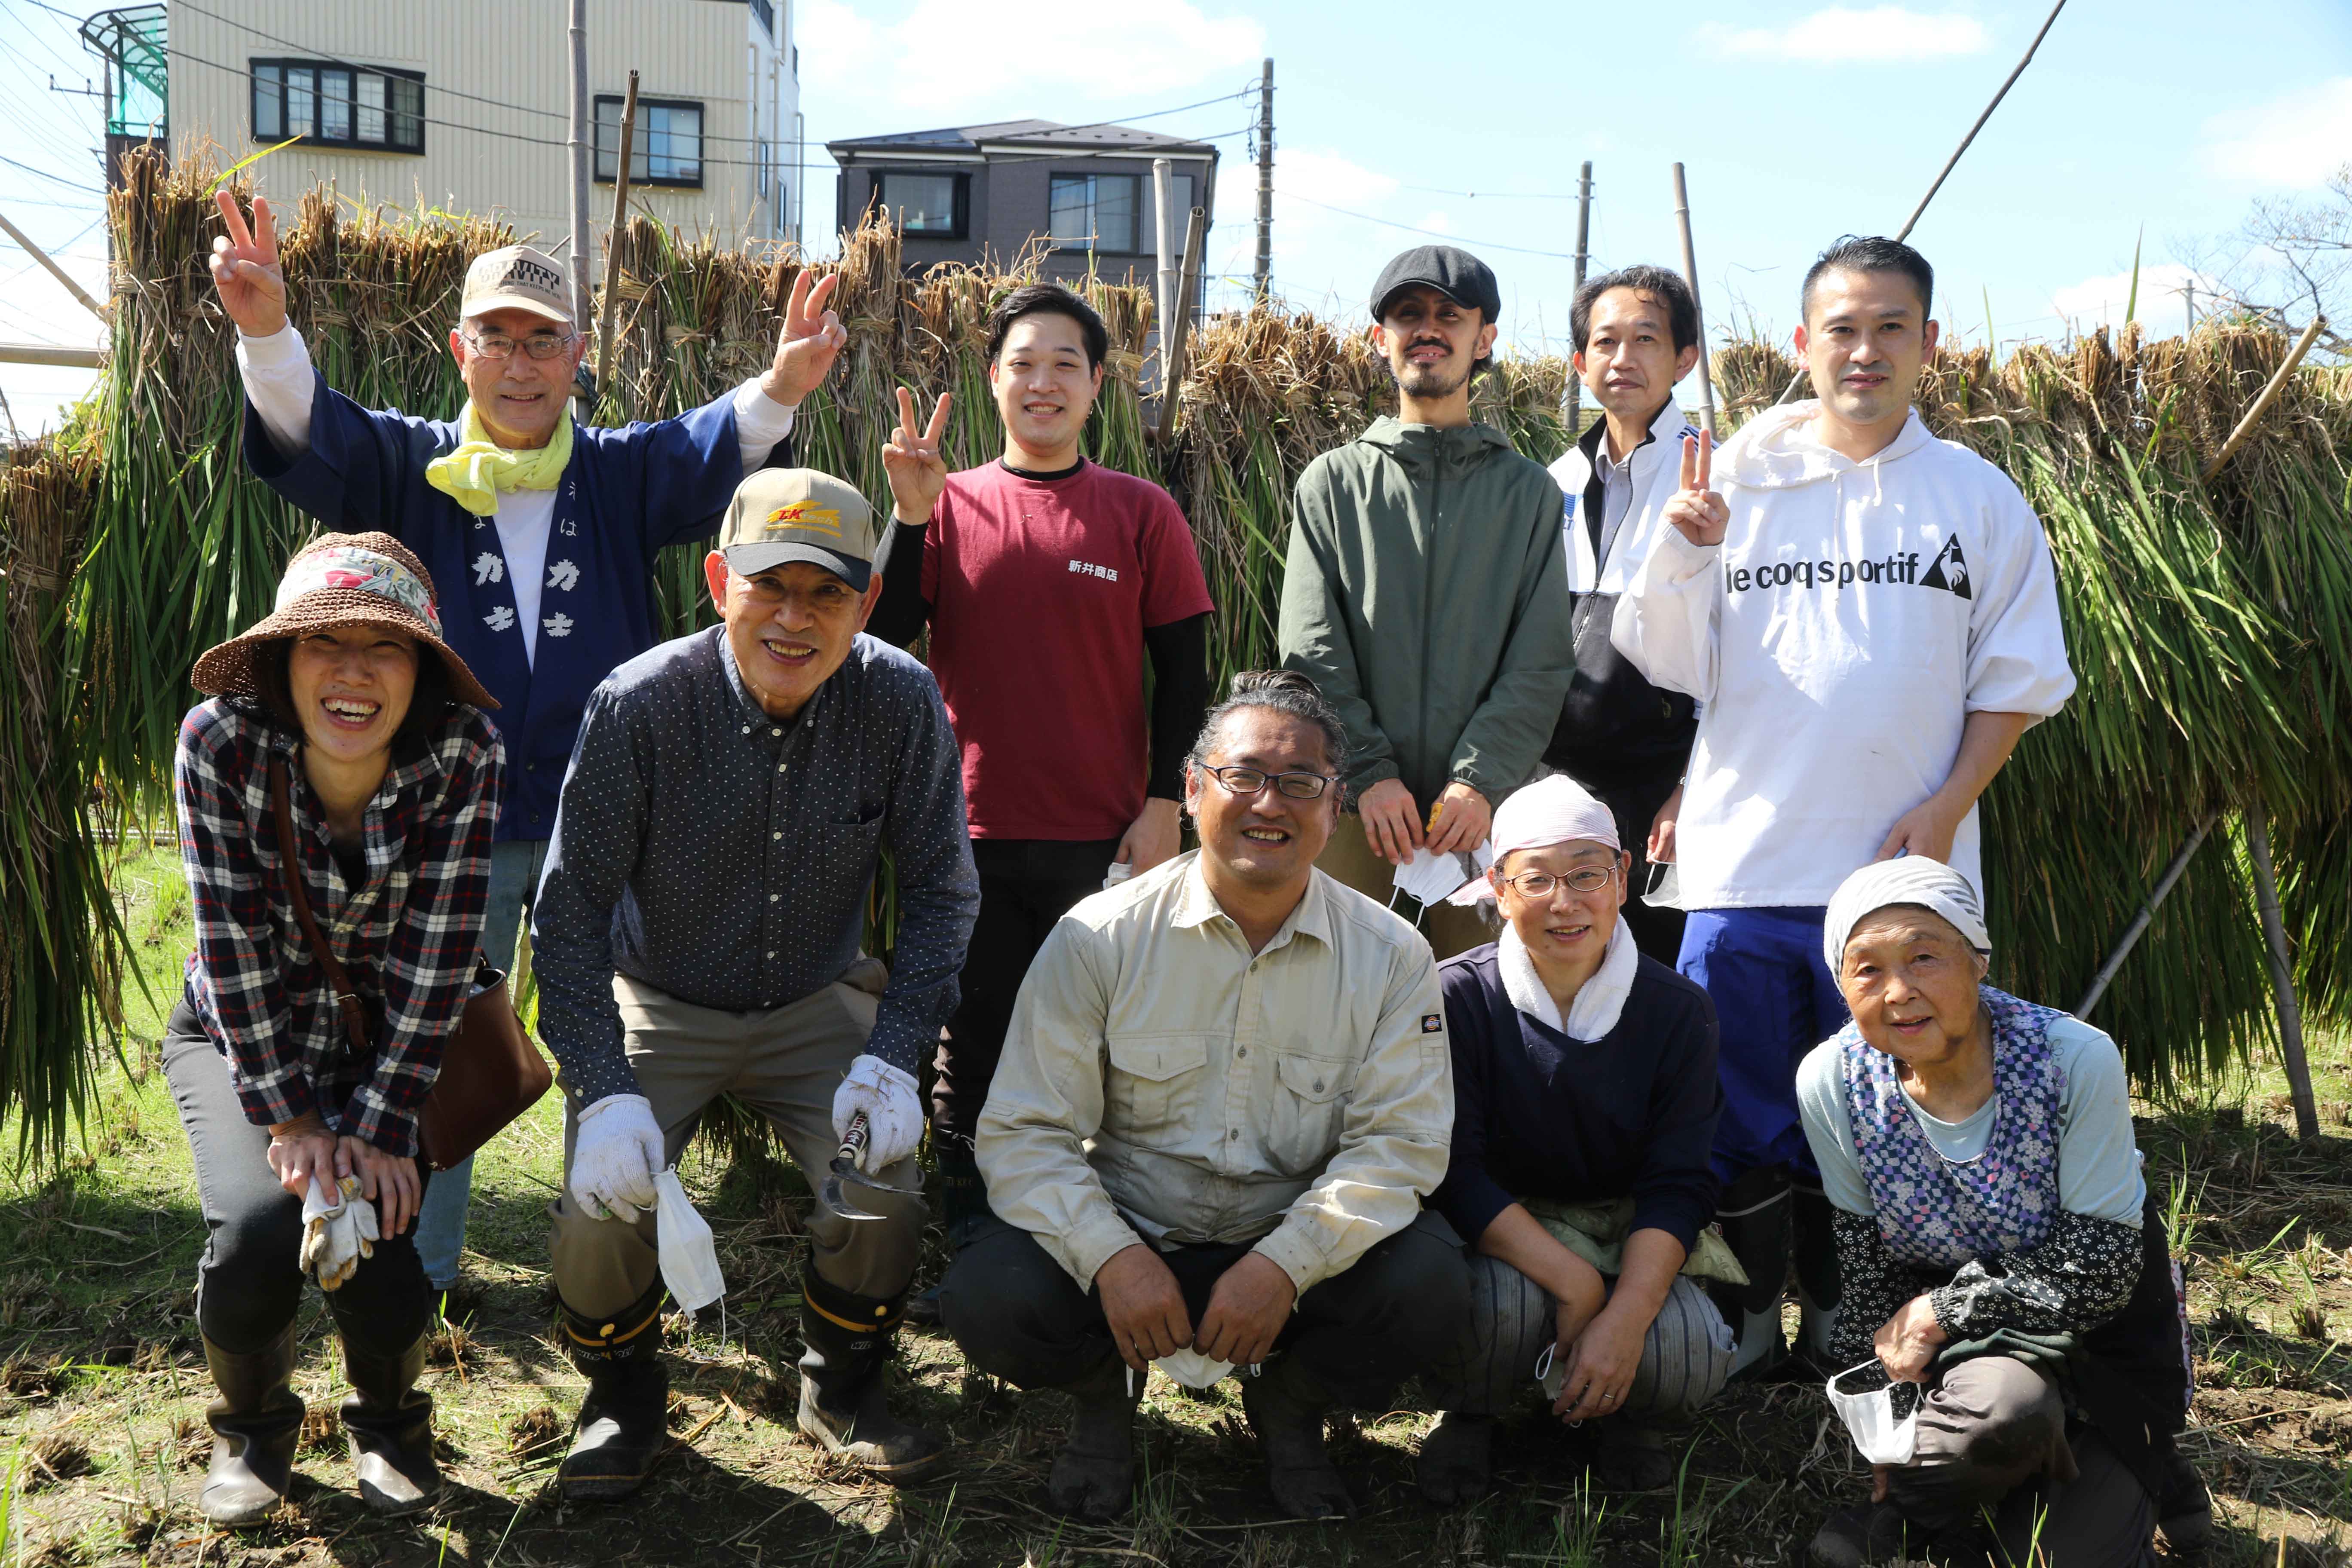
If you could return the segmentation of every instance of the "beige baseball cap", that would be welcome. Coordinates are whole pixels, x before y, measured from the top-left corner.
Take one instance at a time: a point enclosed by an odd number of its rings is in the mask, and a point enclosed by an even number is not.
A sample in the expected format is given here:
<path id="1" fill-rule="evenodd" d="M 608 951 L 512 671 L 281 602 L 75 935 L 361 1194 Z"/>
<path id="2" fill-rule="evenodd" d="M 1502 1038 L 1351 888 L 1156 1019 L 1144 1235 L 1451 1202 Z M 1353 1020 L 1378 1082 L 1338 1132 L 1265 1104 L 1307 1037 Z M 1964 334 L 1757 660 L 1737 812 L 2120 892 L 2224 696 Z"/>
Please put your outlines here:
<path id="1" fill-rule="evenodd" d="M 873 510 L 855 488 L 831 476 L 810 468 L 765 468 L 753 472 L 739 485 L 721 526 L 719 546 L 731 569 L 747 576 L 787 562 L 805 561 L 832 572 L 861 594 L 870 582 L 872 558 L 877 547 Z"/>
<path id="2" fill-rule="evenodd" d="M 569 281 L 559 263 L 548 254 L 528 246 L 516 245 L 488 252 L 477 258 L 467 268 L 462 297 L 461 317 L 471 318 L 506 308 L 520 309 L 562 322 L 567 327 L 574 325 Z"/>

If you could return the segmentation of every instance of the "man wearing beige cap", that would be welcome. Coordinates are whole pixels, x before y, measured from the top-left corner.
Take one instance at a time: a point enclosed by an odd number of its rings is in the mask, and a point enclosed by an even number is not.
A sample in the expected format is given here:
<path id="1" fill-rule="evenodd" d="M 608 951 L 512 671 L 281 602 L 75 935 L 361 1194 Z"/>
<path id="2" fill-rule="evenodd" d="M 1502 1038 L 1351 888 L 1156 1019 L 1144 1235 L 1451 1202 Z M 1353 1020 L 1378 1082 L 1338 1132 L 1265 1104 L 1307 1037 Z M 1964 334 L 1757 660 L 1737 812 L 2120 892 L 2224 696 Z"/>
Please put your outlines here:
<path id="1" fill-rule="evenodd" d="M 568 1497 L 619 1497 L 636 1488 L 667 1441 L 656 1175 L 675 1162 L 710 1100 L 728 1091 L 763 1116 L 816 1190 L 855 1116 L 865 1116 L 864 1172 L 904 1194 L 856 1185 L 850 1204 L 879 1218 L 857 1220 L 819 1198 L 808 1221 L 812 1254 L 803 1281 L 801 1430 L 820 1446 L 889 1480 L 914 1476 L 943 1451 L 940 1439 L 888 1415 L 881 1376 L 927 1217 L 915 1156 L 924 1124 L 913 1074 L 950 1014 L 980 894 L 968 840 L 959 750 L 935 682 L 921 662 L 860 631 L 881 590 L 871 509 L 849 485 L 807 469 L 764 469 L 740 483 L 705 571 L 724 625 L 664 644 L 618 668 L 591 695 L 562 794 L 532 925 L 542 1037 L 558 1059 L 566 1097 L 566 1175 L 554 1214 L 553 1268 L 566 1345 L 592 1384 L 560 1480 Z M 884 847 L 892 855 L 899 921 L 890 972 L 860 952 L 869 889 Z"/>
<path id="2" fill-rule="evenodd" d="M 243 449 L 252 472 L 330 530 L 386 531 L 416 552 L 441 588 L 450 643 L 496 699 L 509 763 L 493 862 L 484 952 L 501 969 L 512 960 L 520 921 L 541 871 L 561 781 L 589 691 L 615 666 L 659 640 L 649 574 L 662 546 L 709 534 L 741 476 L 763 465 L 792 428 L 795 406 L 824 380 L 846 334 L 826 305 L 835 279 L 797 279 L 772 365 L 730 394 L 676 419 L 614 429 L 575 426 L 568 407 L 572 379 L 586 348 L 560 264 L 526 245 L 485 253 L 469 267 L 450 343 L 468 399 L 453 422 L 366 409 L 327 386 L 290 323 L 270 204 L 256 196 L 249 227 L 231 192 L 217 196 L 226 234 L 215 241 L 211 268 L 223 307 L 238 327 L 238 362 L 248 402 Z M 445 1291 L 458 1277 L 471 1163 L 436 1177 L 416 1240 L 431 1282 Z"/>

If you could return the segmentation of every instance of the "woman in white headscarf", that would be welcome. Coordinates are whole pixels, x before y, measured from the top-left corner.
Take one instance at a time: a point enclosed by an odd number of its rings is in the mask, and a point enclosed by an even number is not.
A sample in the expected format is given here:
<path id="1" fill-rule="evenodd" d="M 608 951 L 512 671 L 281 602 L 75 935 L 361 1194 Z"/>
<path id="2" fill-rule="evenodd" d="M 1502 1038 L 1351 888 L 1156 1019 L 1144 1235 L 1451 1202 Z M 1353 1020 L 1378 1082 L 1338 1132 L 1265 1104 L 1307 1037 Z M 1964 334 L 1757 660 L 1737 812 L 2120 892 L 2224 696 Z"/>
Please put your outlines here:
<path id="1" fill-rule="evenodd" d="M 1628 863 L 1609 809 L 1570 779 L 1555 775 L 1519 790 L 1496 813 L 1491 836 L 1496 857 L 1486 880 L 1467 890 L 1496 900 L 1505 923 L 1499 941 L 1452 958 L 1439 969 L 1454 1066 L 1456 1110 L 1449 1174 L 1431 1201 L 1473 1247 L 1473 1310 L 1437 1394 L 1444 1413 L 1422 1446 L 1417 1479 L 1430 1500 L 1447 1505 L 1485 1492 L 1495 1421 L 1513 1405 L 1536 1398 L 1539 1365 L 1551 1376 L 1541 1395 L 1571 1426 L 1600 1422 L 1594 1468 L 1604 1487 L 1645 1490 L 1672 1479 L 1665 1435 L 1719 1393 L 1731 1362 L 1730 1331 L 1695 1279 L 1737 1277 L 1737 1266 L 1706 1228 L 1717 1194 L 1707 1160 L 1720 1105 L 1715 1013 L 1704 990 L 1638 952 L 1622 914 Z"/>
<path id="2" fill-rule="evenodd" d="M 1832 1517 L 1811 1542 L 1811 1562 L 1831 1568 L 1902 1555 L 1906 1538 L 1940 1551 L 1981 1550 L 1980 1523 L 1989 1518 L 2007 1559 L 2088 1567 L 2151 1563 L 2154 1528 L 2183 1548 L 2210 1527 L 2204 1489 L 2173 1448 L 2189 1387 L 2164 1226 L 2141 1176 L 2122 1060 L 2112 1040 L 2087 1024 L 1986 985 L 1990 943 L 1976 889 L 1952 868 L 1916 855 L 1864 867 L 1842 884 L 1826 910 L 1824 954 L 1853 1014 L 1847 1027 L 1806 1057 L 1797 1082 L 1804 1129 L 1831 1204 L 1843 1286 L 1831 1342 L 1838 1365 L 1858 1368 L 1840 1391 L 1864 1392 L 1873 1360 L 1895 1384 L 1897 1417 L 1916 1413 L 1916 1446 L 1907 1464 L 1877 1467 L 1873 1504 Z"/>

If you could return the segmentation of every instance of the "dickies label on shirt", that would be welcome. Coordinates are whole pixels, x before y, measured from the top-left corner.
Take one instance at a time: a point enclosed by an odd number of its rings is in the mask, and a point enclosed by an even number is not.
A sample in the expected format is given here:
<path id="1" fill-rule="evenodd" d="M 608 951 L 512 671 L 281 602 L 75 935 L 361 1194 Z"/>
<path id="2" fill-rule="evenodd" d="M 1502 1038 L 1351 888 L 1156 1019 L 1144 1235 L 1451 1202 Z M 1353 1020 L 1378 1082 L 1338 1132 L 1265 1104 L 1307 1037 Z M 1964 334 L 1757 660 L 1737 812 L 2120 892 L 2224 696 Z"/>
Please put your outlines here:
<path id="1" fill-rule="evenodd" d="M 1443 1018 L 1441 1013 L 1423 1014 L 1421 1018 L 1421 1032 L 1424 1034 L 1443 1033 Z"/>

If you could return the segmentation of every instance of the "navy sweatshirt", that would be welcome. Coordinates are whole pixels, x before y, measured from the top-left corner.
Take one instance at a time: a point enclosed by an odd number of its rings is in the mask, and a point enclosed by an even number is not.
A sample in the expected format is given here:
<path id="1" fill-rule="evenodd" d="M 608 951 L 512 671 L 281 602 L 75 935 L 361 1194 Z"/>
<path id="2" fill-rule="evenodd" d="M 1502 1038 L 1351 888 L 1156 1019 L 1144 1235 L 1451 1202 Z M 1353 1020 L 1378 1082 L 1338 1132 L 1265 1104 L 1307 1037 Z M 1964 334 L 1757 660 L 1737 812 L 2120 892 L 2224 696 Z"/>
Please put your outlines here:
<path id="1" fill-rule="evenodd" d="M 1717 1024 L 1709 996 L 1701 987 L 1644 955 L 1616 1027 L 1599 1042 L 1581 1042 L 1516 1010 L 1504 989 L 1495 943 L 1451 958 L 1439 967 L 1454 1065 L 1456 1105 L 1450 1170 L 1430 1202 L 1473 1245 L 1503 1209 L 1521 1197 L 1597 1203 L 1632 1196 L 1636 1206 L 1630 1229 L 1656 1228 L 1674 1236 L 1688 1250 L 1714 1214 L 1718 1188 L 1708 1161 L 1722 1098 L 1717 1077 Z"/>

